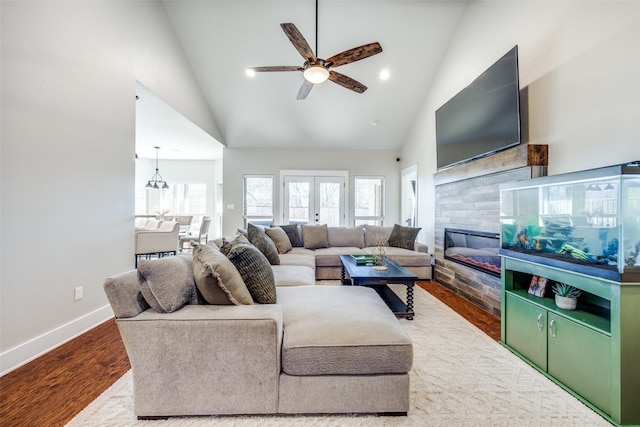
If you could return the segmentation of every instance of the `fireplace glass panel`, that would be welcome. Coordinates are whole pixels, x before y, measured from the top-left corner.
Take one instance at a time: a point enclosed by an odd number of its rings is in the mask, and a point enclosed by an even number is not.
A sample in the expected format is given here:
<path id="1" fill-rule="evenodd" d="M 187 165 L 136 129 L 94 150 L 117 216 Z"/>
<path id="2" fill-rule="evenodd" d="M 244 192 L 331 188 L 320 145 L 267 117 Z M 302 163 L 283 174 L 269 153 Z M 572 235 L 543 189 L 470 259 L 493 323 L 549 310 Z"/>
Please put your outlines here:
<path id="1" fill-rule="evenodd" d="M 445 245 L 444 258 L 496 276 L 500 276 L 501 266 L 501 258 L 499 253 L 500 245 L 499 234 L 471 230 L 445 229 Z"/>

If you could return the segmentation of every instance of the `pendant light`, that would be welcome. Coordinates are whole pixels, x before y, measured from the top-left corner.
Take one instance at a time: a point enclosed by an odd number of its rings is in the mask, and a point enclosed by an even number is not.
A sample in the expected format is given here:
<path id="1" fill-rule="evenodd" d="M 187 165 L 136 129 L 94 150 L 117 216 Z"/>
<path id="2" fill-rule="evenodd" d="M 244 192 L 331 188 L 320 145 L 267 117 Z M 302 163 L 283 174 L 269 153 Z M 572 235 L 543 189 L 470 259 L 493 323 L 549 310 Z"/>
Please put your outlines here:
<path id="1" fill-rule="evenodd" d="M 156 154 L 156 164 L 155 173 L 147 183 L 145 188 L 154 189 L 168 189 L 169 187 L 166 181 L 164 181 L 159 173 L 158 162 L 158 151 L 161 147 L 155 146 Z"/>

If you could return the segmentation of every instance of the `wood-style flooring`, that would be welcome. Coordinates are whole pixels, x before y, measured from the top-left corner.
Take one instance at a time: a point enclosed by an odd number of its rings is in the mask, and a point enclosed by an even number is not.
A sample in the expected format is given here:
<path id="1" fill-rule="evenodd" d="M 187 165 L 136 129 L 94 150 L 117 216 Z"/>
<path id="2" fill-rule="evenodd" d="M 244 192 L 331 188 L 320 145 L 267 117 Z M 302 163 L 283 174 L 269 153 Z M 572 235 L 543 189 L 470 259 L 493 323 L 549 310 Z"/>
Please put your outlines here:
<path id="1" fill-rule="evenodd" d="M 63 426 L 130 369 L 129 362 L 114 319 L 112 319 L 25 365 L 0 378 L 0 427 L 48 426 Z M 439 284 L 432 282 L 418 282 L 417 284 L 442 301 L 494 339 L 500 340 L 500 319 L 487 313 Z"/>

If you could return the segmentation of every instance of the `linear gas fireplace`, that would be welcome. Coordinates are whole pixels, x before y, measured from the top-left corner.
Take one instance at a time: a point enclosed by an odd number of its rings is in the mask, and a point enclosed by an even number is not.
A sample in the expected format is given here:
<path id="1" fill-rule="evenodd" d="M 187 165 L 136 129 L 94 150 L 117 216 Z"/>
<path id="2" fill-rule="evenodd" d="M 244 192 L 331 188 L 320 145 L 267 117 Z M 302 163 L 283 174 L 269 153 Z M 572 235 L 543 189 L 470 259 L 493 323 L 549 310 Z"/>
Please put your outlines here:
<path id="1" fill-rule="evenodd" d="M 444 245 L 444 258 L 467 266 L 495 276 L 500 276 L 501 268 L 501 259 L 499 253 L 500 242 L 499 241 L 499 234 L 493 233 L 469 230 L 453 229 L 445 228 Z"/>

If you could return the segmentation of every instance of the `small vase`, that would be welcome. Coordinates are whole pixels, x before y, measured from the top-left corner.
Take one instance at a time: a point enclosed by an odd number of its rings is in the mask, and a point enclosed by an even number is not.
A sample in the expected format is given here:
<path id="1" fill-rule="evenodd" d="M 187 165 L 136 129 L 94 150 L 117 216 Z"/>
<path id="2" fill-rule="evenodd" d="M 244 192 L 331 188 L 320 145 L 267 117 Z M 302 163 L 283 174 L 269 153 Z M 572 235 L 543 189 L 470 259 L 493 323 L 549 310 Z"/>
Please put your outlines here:
<path id="1" fill-rule="evenodd" d="M 555 297 L 555 302 L 557 307 L 561 309 L 568 310 L 575 310 L 577 306 L 577 298 L 564 297 L 556 294 Z"/>
<path id="2" fill-rule="evenodd" d="M 385 271 L 388 269 L 387 265 L 387 261 L 385 257 L 378 257 L 374 266 L 373 269 L 377 271 Z"/>

